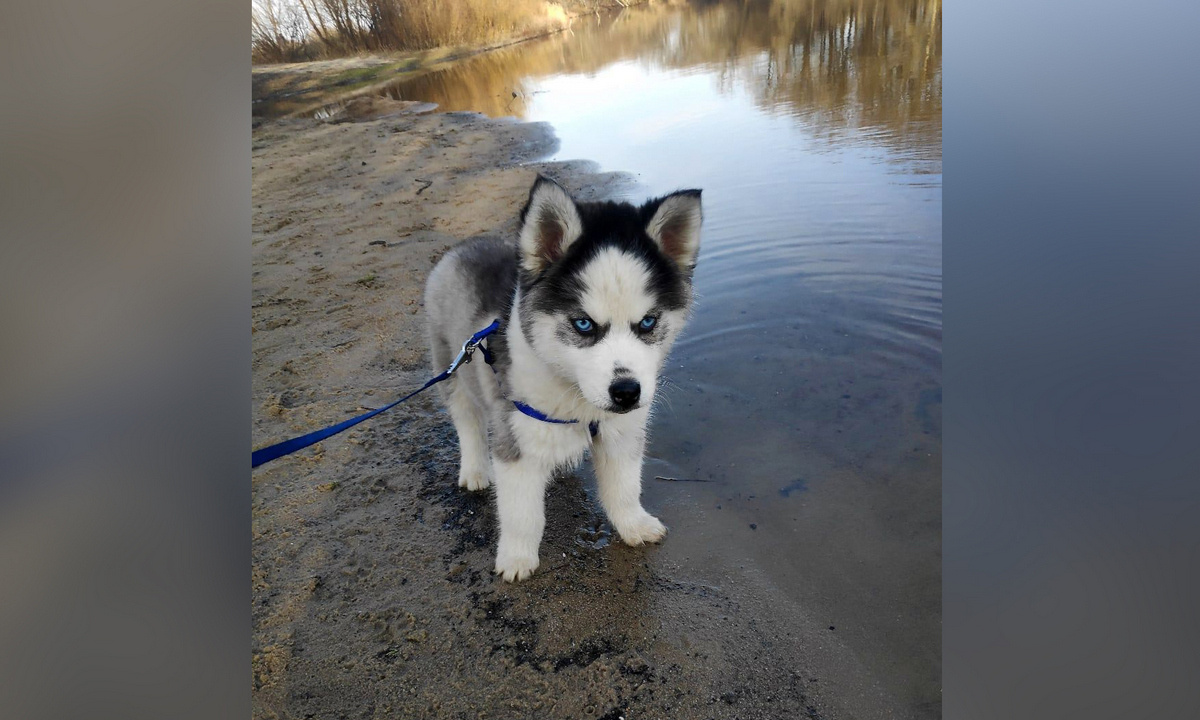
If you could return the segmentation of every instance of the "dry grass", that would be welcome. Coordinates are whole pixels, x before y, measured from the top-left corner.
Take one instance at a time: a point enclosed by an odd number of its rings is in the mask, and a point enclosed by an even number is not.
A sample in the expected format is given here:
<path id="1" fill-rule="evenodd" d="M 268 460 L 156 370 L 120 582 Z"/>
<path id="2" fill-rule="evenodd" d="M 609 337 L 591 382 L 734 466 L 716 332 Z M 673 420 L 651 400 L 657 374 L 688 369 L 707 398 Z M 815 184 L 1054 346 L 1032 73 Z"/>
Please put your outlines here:
<path id="1" fill-rule="evenodd" d="M 551 28 L 552 20 L 556 13 L 562 17 L 562 7 L 538 0 L 376 0 L 396 8 L 393 26 L 386 29 L 380 38 L 396 49 L 420 49 L 446 45 L 459 45 L 494 42 L 508 38 Z"/>
<path id="2" fill-rule="evenodd" d="M 291 62 L 348 55 L 365 52 L 421 50 L 438 47 L 484 45 L 561 29 L 568 24 L 568 12 L 561 4 L 542 0 L 254 0 L 252 16 L 252 59 L 260 63 Z"/>

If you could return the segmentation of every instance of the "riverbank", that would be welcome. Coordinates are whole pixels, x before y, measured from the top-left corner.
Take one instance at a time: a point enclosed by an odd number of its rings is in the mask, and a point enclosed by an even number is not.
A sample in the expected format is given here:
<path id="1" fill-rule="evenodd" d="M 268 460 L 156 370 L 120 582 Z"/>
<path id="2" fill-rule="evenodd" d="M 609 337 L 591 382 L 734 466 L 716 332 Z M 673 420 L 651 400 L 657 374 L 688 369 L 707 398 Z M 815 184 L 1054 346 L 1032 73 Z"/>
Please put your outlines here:
<path id="1" fill-rule="evenodd" d="M 387 717 L 888 717 L 890 704 L 857 659 L 822 626 L 759 577 L 748 574 L 721 586 L 695 580 L 662 559 L 661 548 L 631 548 L 609 541 L 611 529 L 586 492 L 587 474 L 566 474 L 549 491 L 541 569 L 526 583 L 506 585 L 491 574 L 497 526 L 490 496 L 465 493 L 455 486 L 457 445 L 449 420 L 431 395 L 422 397 L 315 447 L 259 468 L 252 476 L 252 699 L 254 717 Z M 584 199 L 613 196 L 629 181 L 624 176 L 596 174 L 589 164 L 528 163 L 551 153 L 556 144 L 550 128 L 462 113 L 436 114 L 395 101 L 375 100 L 335 122 L 296 118 L 264 122 L 253 131 L 252 441 L 259 447 L 381 405 L 428 378 L 420 297 L 427 272 L 447 249 L 475 233 L 511 231 L 535 172 L 550 173 Z"/>
<path id="2" fill-rule="evenodd" d="M 314 110 L 332 101 L 369 93 L 381 85 L 413 78 L 443 68 L 465 58 L 569 30 L 574 20 L 582 16 L 614 11 L 635 5 L 645 4 L 653 0 L 579 0 L 561 5 L 556 4 L 536 30 L 480 45 L 450 46 L 419 51 L 365 54 L 316 61 L 252 65 L 252 113 L 256 118 L 280 116 Z"/>

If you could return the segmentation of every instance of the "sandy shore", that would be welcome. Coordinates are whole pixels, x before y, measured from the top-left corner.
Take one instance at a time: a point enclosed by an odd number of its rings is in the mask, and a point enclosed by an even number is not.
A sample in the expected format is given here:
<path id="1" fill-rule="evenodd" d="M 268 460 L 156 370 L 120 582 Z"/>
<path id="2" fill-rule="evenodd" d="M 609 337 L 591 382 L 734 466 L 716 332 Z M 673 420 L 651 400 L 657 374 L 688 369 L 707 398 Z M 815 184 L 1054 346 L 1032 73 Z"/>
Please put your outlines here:
<path id="1" fill-rule="evenodd" d="M 541 568 L 531 580 L 510 586 L 491 576 L 496 524 L 491 498 L 456 488 L 456 439 L 446 416 L 430 393 L 316 447 L 257 469 L 252 475 L 253 714 L 260 718 L 415 718 L 419 717 L 724 718 L 886 717 L 877 689 L 853 685 L 853 659 L 808 638 L 819 637 L 798 615 L 756 588 L 690 582 L 660 559 L 658 549 L 609 544 L 610 530 L 587 494 L 587 474 L 568 474 L 551 486 Z M 510 231 L 536 171 L 552 174 L 584 199 L 612 195 L 627 179 L 594 173 L 588 165 L 518 164 L 546 156 L 555 146 L 550 128 L 463 114 L 406 114 L 404 105 L 376 102 L 359 108 L 368 116 L 340 123 L 293 119 L 262 123 L 253 131 L 253 444 L 257 448 L 386 403 L 429 377 L 420 299 L 426 274 L 446 249 L 477 233 Z"/>

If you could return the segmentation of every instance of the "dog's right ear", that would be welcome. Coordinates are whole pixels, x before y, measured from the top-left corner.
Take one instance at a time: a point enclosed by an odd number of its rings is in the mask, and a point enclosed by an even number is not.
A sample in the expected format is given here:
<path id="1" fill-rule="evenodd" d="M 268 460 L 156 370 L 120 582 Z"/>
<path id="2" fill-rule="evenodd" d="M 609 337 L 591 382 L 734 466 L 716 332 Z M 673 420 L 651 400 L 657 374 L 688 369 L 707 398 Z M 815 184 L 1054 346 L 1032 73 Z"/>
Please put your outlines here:
<path id="1" fill-rule="evenodd" d="M 519 241 L 521 265 L 527 271 L 535 275 L 563 256 L 566 250 L 582 233 L 582 221 L 577 206 L 566 190 L 552 180 L 539 175 L 531 189 L 527 203 L 522 211 Z"/>

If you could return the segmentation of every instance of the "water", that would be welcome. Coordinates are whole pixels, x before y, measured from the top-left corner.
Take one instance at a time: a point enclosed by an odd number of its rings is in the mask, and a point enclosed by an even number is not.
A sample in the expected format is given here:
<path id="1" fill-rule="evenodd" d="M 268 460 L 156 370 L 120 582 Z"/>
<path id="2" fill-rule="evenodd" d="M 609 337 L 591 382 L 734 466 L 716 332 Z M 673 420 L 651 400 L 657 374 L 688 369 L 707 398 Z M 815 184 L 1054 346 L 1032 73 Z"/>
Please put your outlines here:
<path id="1" fill-rule="evenodd" d="M 442 110 L 469 110 L 550 123 L 562 143 L 555 159 L 585 159 L 637 177 L 631 200 L 684 187 L 702 187 L 706 218 L 696 281 L 698 299 L 694 320 L 677 346 L 653 428 L 645 500 L 672 529 L 661 555 L 694 577 L 731 584 L 750 573 L 793 601 L 780 612 L 802 612 L 852 649 L 907 717 L 940 716 L 941 18 L 939 2 L 829 2 L 712 3 L 686 9 L 654 7 L 576 20 L 572 32 L 489 53 L 383 91 L 395 98 L 436 102 Z M 707 482 L 664 482 L 655 475 Z"/>

